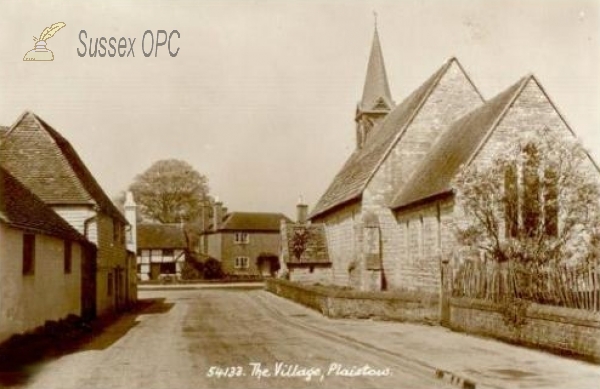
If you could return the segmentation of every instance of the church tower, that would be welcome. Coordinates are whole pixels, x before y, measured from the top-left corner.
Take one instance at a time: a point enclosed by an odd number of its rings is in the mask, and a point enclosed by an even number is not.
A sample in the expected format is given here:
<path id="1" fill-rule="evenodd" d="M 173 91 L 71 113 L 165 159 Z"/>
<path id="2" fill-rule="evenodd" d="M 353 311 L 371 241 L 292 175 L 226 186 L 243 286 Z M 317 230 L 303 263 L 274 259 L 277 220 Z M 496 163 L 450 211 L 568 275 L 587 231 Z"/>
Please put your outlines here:
<path id="1" fill-rule="evenodd" d="M 362 148 L 373 129 L 391 110 L 394 106 L 389 87 L 376 22 L 374 34 L 367 70 L 366 78 L 364 86 L 362 98 L 357 107 L 355 119 L 356 123 L 356 134 L 357 148 Z"/>

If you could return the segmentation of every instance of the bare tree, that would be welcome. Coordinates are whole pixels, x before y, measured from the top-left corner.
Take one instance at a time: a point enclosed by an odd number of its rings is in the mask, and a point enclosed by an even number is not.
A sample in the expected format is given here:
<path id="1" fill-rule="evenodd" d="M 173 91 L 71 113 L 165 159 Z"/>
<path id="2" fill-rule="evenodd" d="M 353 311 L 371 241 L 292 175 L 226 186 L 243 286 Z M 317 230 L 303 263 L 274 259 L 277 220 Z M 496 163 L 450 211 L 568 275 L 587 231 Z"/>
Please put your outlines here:
<path id="1" fill-rule="evenodd" d="M 133 193 L 142 215 L 150 219 L 163 223 L 174 223 L 195 220 L 198 216 L 202 203 L 208 200 L 208 190 L 207 178 L 196 170 L 187 162 L 175 159 L 168 159 L 155 162 L 150 168 L 136 177 L 134 182 L 129 188 Z"/>
<path id="2" fill-rule="evenodd" d="M 463 210 L 465 216 L 455 223 L 455 232 L 460 244 L 470 249 L 476 249 L 497 262 L 512 260 L 520 263 L 543 264 L 582 260 L 594 255 L 599 236 L 600 216 L 599 208 L 600 192 L 597 182 L 598 171 L 581 145 L 572 137 L 561 137 L 546 129 L 523 135 L 488 164 L 472 164 L 461 171 L 454 182 L 456 204 Z"/>

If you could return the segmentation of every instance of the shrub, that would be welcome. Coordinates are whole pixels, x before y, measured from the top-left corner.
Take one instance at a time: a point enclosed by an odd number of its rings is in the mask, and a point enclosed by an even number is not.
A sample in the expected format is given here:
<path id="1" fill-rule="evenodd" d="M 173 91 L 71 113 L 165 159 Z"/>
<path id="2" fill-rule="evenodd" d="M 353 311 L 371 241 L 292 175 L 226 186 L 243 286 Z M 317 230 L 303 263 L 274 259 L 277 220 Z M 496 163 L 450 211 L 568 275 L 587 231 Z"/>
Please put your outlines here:
<path id="1" fill-rule="evenodd" d="M 203 270 L 203 275 L 205 279 L 219 279 L 223 278 L 223 272 L 221 262 L 215 259 L 211 258 L 204 263 Z"/>
<path id="2" fill-rule="evenodd" d="M 202 278 L 203 274 L 203 264 L 200 262 L 186 260 L 183 264 L 181 272 L 181 278 L 184 280 L 193 280 Z"/>

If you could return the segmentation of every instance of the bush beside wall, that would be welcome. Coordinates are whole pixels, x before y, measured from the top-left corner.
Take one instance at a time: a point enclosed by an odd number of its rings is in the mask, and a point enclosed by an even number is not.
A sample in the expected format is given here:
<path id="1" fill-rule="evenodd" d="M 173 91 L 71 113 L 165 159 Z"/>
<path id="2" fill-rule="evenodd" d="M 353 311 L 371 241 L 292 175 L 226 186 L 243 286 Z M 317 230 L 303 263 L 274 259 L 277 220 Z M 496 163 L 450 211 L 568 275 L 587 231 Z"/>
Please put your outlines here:
<path id="1" fill-rule="evenodd" d="M 577 356 L 596 362 L 600 362 L 600 313 L 576 309 L 545 305 L 532 303 L 527 309 L 525 323 L 521 326 L 506 325 L 500 306 L 488 301 L 466 298 L 451 298 L 450 328 L 469 333 L 487 336 L 515 343 L 547 350 L 559 354 Z"/>
<path id="2" fill-rule="evenodd" d="M 397 291 L 383 292 L 366 292 L 332 287 L 303 285 L 280 279 L 267 279 L 266 284 L 266 289 L 275 294 L 289 299 L 316 310 L 329 317 L 336 318 L 373 318 L 385 320 L 408 321 L 435 324 L 439 322 L 438 296 Z"/>

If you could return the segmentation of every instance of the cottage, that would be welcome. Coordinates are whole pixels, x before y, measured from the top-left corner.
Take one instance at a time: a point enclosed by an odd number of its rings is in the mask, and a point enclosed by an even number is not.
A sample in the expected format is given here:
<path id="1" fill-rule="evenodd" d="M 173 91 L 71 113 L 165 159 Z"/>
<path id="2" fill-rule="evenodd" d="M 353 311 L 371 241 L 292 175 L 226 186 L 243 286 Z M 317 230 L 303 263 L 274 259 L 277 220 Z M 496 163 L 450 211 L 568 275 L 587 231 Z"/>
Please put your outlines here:
<path id="1" fill-rule="evenodd" d="M 222 269 L 225 274 L 238 275 L 260 275 L 267 276 L 273 274 L 279 267 L 279 255 L 281 242 L 280 227 L 282 220 L 290 221 L 287 217 L 280 213 L 240 212 L 232 212 L 227 214 L 223 212 L 222 203 L 216 202 L 213 213 L 213 221 L 211 229 L 203 234 L 201 253 L 220 260 L 222 265 Z"/>
<path id="2" fill-rule="evenodd" d="M 127 250 L 125 236 L 125 228 L 129 223 L 107 196 L 69 142 L 47 123 L 32 112 L 25 112 L 10 128 L 1 135 L 0 144 L 0 157 L 3 167 L 21 182 L 76 230 L 97 247 L 97 256 L 84 271 L 84 308 L 85 316 L 92 316 L 102 314 L 121 308 L 136 298 L 131 275 L 135 275 L 135 255 Z"/>
<path id="3" fill-rule="evenodd" d="M 78 232 L 8 172 L 0 167 L 0 318 L 0 342 L 15 334 L 26 332 L 44 324 L 47 320 L 58 320 L 70 315 L 81 315 L 82 303 L 82 270 L 95 256 L 95 247 Z"/>
<path id="4" fill-rule="evenodd" d="M 142 223 L 137 226 L 137 271 L 139 279 L 144 280 L 155 280 L 169 275 L 175 277 L 180 278 L 183 264 L 185 260 L 185 253 L 187 246 L 183 226 L 179 224 Z"/>

